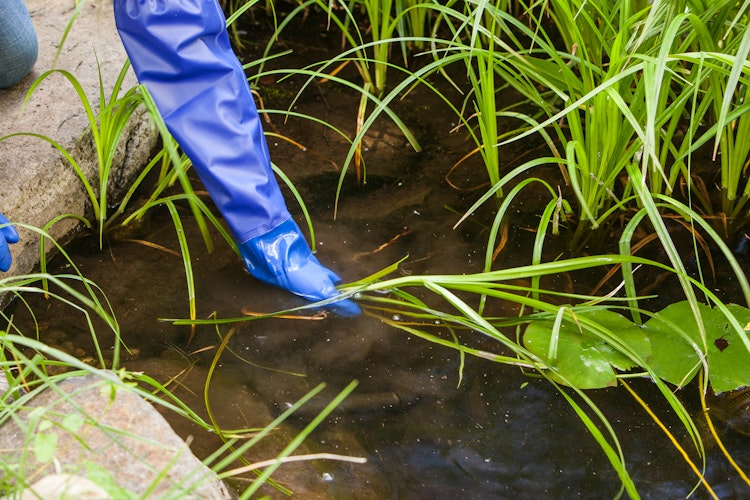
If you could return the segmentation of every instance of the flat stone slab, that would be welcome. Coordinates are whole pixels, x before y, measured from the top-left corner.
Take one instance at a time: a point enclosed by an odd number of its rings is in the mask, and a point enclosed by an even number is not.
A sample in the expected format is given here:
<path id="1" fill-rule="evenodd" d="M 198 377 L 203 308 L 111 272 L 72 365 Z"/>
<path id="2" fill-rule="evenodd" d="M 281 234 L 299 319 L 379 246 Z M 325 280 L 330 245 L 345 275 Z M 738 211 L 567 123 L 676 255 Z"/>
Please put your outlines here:
<path id="1" fill-rule="evenodd" d="M 24 403 L 24 408 L 0 427 L 0 444 L 6 463 L 22 464 L 16 476 L 32 484 L 26 486 L 33 491 L 38 488 L 39 498 L 51 498 L 44 493 L 45 482 L 39 483 L 42 478 L 62 473 L 77 478 L 96 478 L 96 485 L 105 487 L 111 498 L 126 498 L 146 495 L 150 498 L 219 499 L 231 498 L 229 491 L 210 469 L 200 462 L 154 407 L 125 386 L 113 372 L 103 372 L 64 379 L 53 388 L 47 388 Z M 6 481 L 16 482 L 15 478 L 4 477 Z"/>
<path id="2" fill-rule="evenodd" d="M 35 90 L 24 107 L 24 101 L 31 86 L 44 73 L 54 68 L 70 72 L 80 84 L 94 107 L 98 107 L 101 75 L 105 95 L 108 100 L 112 88 L 127 58 L 115 27 L 111 0 L 86 0 L 55 60 L 57 52 L 76 7 L 74 0 L 25 0 L 39 39 L 39 58 L 32 72 L 13 88 L 0 90 L 0 137 L 17 133 L 31 133 L 43 135 L 55 141 L 72 154 L 93 185 L 99 186 L 97 160 L 84 107 L 72 84 L 60 73 L 51 74 Z M 19 243 L 11 246 L 14 262 L 9 274 L 24 274 L 32 271 L 39 263 L 38 235 L 22 225 L 42 228 L 54 219 L 65 214 L 91 217 L 91 207 L 82 183 L 68 161 L 48 142 L 37 137 L 17 136 L 0 141 L 0 211 L 17 225 L 21 238 Z M 147 162 L 158 138 L 150 125 L 145 110 L 141 107 L 123 135 L 112 173 L 113 183 L 110 189 L 115 196 Z M 64 218 L 52 226 L 49 233 L 63 244 L 81 224 L 73 218 Z M 138 84 L 131 70 L 126 77 L 123 92 Z"/>

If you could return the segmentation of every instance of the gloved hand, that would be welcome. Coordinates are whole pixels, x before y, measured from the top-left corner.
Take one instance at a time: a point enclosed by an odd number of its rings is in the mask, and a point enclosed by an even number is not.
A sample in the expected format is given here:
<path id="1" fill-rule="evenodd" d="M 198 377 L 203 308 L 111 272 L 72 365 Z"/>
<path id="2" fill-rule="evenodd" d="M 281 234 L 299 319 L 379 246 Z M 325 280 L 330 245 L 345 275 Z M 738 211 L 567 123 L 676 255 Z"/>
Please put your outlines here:
<path id="1" fill-rule="evenodd" d="M 10 225 L 8 220 L 4 215 L 0 214 L 0 226 L 5 225 L 0 228 L 0 271 L 6 272 L 12 264 L 12 258 L 8 244 L 12 244 L 19 241 L 19 236 L 15 228 L 11 225 Z"/>
<path id="2" fill-rule="evenodd" d="M 245 263 L 251 262 L 261 279 L 312 300 L 335 295 L 335 274 L 320 265 L 301 236 L 296 244 L 286 246 L 287 251 L 263 257 L 263 251 L 276 251 L 276 247 L 268 243 L 275 235 L 288 234 L 286 223 L 291 217 L 274 175 L 261 122 L 243 69 L 231 48 L 224 15 L 216 0 L 114 0 L 114 11 L 117 28 L 138 80 L 147 88 L 170 131 L 190 159 L 203 184 L 231 230 L 235 240 L 251 258 L 245 258 Z M 299 242 L 304 243 L 306 254 L 300 249 Z M 287 243 L 289 236 L 281 238 Z"/>
<path id="3" fill-rule="evenodd" d="M 310 249 L 297 224 L 290 218 L 270 232 L 246 241 L 238 247 L 248 271 L 260 281 L 286 289 L 311 301 L 318 301 L 334 297 L 340 294 L 334 285 L 342 280 L 333 272 L 321 265 Z M 350 299 L 344 299 L 327 306 L 341 316 L 355 316 L 361 313 L 360 307 Z"/>

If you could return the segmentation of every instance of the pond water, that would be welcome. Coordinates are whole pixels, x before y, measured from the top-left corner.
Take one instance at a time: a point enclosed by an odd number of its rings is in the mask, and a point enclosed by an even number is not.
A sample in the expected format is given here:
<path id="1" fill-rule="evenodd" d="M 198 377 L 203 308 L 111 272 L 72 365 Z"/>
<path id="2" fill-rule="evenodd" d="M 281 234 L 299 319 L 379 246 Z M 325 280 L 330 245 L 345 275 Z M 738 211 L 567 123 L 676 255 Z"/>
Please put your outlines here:
<path id="1" fill-rule="evenodd" d="M 139 228 L 111 236 L 102 252 L 90 237 L 71 246 L 71 256 L 84 275 L 100 285 L 115 309 L 129 353 L 123 365 L 164 380 L 181 373 L 175 393 L 201 412 L 203 383 L 221 337 L 234 331 L 211 386 L 211 408 L 225 428 L 261 427 L 321 382 L 327 384 L 325 391 L 247 456 L 250 461 L 272 458 L 331 398 L 354 379 L 360 383 L 347 401 L 310 436 L 303 451 L 367 457 L 367 464 L 320 461 L 285 465 L 278 471 L 277 480 L 303 498 L 613 498 L 621 485 L 607 458 L 562 396 L 548 382 L 524 375 L 517 369 L 468 356 L 462 369 L 458 352 L 418 339 L 388 325 L 373 313 L 354 318 L 328 317 L 324 320 L 265 319 L 220 328 L 177 326 L 162 319 L 189 317 L 182 258 L 143 242 L 180 252 L 169 214 L 154 211 Z M 469 162 L 453 173 L 450 168 L 472 147 L 461 134 L 450 133 L 456 119 L 429 94 L 417 92 L 398 104 L 399 114 L 412 126 L 425 150 L 414 154 L 396 127 L 382 120 L 366 139 L 367 183 L 359 185 L 350 174 L 344 186 L 335 221 L 333 215 L 337 172 L 331 162 L 340 162 L 348 145 L 337 136 L 296 118 L 285 122 L 273 115 L 267 128 L 306 146 L 303 150 L 275 136 L 268 137 L 272 158 L 292 179 L 310 208 L 316 232 L 319 259 L 349 281 L 364 277 L 408 255 L 398 272 L 419 274 L 466 273 L 481 270 L 488 221 L 482 211 L 457 229 L 452 229 L 460 214 L 478 198 L 484 177 L 481 164 Z M 619 388 L 591 392 L 622 441 L 627 466 L 644 498 L 687 497 L 699 481 L 658 427 L 628 394 Z M 244 311 L 269 312 L 302 304 L 296 297 L 258 283 L 245 272 L 236 256 L 216 237 L 217 250 L 208 254 L 183 206 L 195 274 L 198 317 L 240 318 Z M 94 348 L 80 316 L 57 303 L 29 296 L 43 340 L 86 358 Z M 317 85 L 298 103 L 295 110 L 321 117 L 351 132 L 359 97 L 336 87 Z M 499 258 L 497 266 L 528 264 L 535 210 L 547 199 L 530 192 L 517 207 L 509 244 Z M 748 498 L 750 492 L 716 449 L 710 449 L 706 478 L 721 498 Z M 649 381 L 632 382 L 686 448 L 689 441 Z M 180 434 L 193 437 L 193 447 L 199 455 L 208 455 L 220 444 L 217 438 L 180 419 L 168 417 Z M 283 107 L 300 80 L 265 84 L 271 97 L 265 106 Z M 727 432 L 729 449 L 746 470 L 750 464 L 750 443 L 746 437 Z M 559 277 L 545 284 L 589 291 L 594 277 Z M 32 332 L 34 323 L 23 307 L 15 303 L 15 325 Z M 301 46 L 321 51 L 331 40 L 314 44 L 285 40 L 297 57 Z M 681 391 L 685 404 L 698 412 L 695 386 Z M 535 144 L 504 152 L 510 163 Z M 471 345 L 497 350 L 492 341 L 474 337 Z M 500 303 L 495 314 L 514 312 Z M 700 486 L 693 498 L 709 498 Z M 299 222 L 301 212 L 289 202 Z"/>

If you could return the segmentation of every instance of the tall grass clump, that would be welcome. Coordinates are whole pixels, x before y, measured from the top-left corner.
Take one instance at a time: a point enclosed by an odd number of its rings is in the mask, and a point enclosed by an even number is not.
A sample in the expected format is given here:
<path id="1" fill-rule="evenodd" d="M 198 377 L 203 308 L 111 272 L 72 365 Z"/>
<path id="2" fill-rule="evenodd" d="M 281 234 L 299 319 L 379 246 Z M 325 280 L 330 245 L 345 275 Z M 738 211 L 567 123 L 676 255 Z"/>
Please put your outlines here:
<path id="1" fill-rule="evenodd" d="M 517 3 L 511 7 L 504 2 L 469 2 L 438 7 L 436 28 L 450 33 L 452 38 L 432 43 L 433 57 L 447 66 L 459 59 L 465 61 L 470 84 L 461 119 L 470 124 L 466 111 L 473 111 L 479 133 L 473 134 L 494 191 L 501 195 L 503 189 L 497 186 L 502 166 L 497 150 L 539 133 L 553 155 L 544 164 L 557 164 L 561 171 L 560 181 L 577 214 L 570 246 L 574 251 L 596 243 L 616 217 L 643 206 L 634 190 L 628 166 L 639 165 L 639 177 L 650 194 L 677 196 L 676 187 L 689 183 L 703 213 L 736 214 L 744 205 L 742 168 L 748 157 L 740 143 L 746 128 L 741 120 L 747 106 L 742 97 L 748 42 L 739 8 L 729 1 L 710 8 L 683 2 L 604 1 Z M 712 209 L 710 187 L 692 173 L 700 146 L 714 138 L 721 162 L 723 201 L 720 209 Z M 512 117 L 522 122 L 517 129 L 499 134 L 495 119 Z M 507 103 L 508 95 L 521 96 L 521 101 Z"/>
<path id="2" fill-rule="evenodd" d="M 305 75 L 307 79 L 297 92 L 297 96 L 286 110 L 265 110 L 261 111 L 301 117 L 316 123 L 322 122 L 319 118 L 294 113 L 293 109 L 296 102 L 306 89 L 316 82 L 332 83 L 354 90 L 361 98 L 354 117 L 356 124 L 353 135 L 333 127 L 329 122 L 322 125 L 331 127 L 352 145 L 341 167 L 341 179 L 339 191 L 345 174 L 353 162 L 358 181 L 366 182 L 365 161 L 362 154 L 362 140 L 376 119 L 383 113 L 396 124 L 415 151 L 422 149 L 413 134 L 389 106 L 402 89 L 390 89 L 386 82 L 387 70 L 410 73 L 406 65 L 391 61 L 392 46 L 399 44 L 405 57 L 411 50 L 408 45 L 418 39 L 412 36 L 400 36 L 403 32 L 411 29 L 424 30 L 430 17 L 431 10 L 427 8 L 428 2 L 412 2 L 406 6 L 402 0 L 337 2 L 324 2 L 320 0 L 308 0 L 298 4 L 290 13 L 280 20 L 266 47 L 262 58 L 258 61 L 247 64 L 246 69 L 258 67 L 249 78 L 251 83 L 264 76 L 276 76 L 282 80 L 291 76 Z M 312 63 L 304 68 L 288 68 L 269 70 L 265 67 L 270 60 L 283 57 L 289 51 L 273 54 L 277 41 L 283 38 L 285 32 L 311 9 L 317 8 L 326 12 L 330 26 L 338 27 L 346 44 L 342 48 L 342 52 L 331 59 Z M 361 77 L 361 82 L 341 77 L 340 72 L 348 65 L 354 66 Z M 370 38 L 360 28 L 360 15 L 366 15 L 366 25 Z"/>
<path id="3" fill-rule="evenodd" d="M 46 79 L 59 74 L 67 80 L 80 100 L 89 123 L 88 130 L 92 136 L 94 149 L 96 156 L 96 177 L 92 179 L 89 173 L 67 149 L 53 138 L 30 132 L 16 132 L 0 138 L 5 140 L 15 136 L 25 135 L 39 138 L 54 146 L 70 164 L 84 187 L 88 200 L 93 211 L 94 224 L 88 225 L 98 227 L 100 247 L 104 232 L 111 220 L 108 214 L 110 209 L 109 192 L 110 177 L 118 147 L 128 124 L 135 111 L 141 103 L 140 97 L 135 88 L 126 91 L 121 95 L 123 82 L 130 65 L 124 64 L 108 97 L 105 93 L 105 88 L 99 71 L 99 110 L 95 109 L 94 105 L 75 76 L 66 70 L 57 69 L 49 70 L 36 79 L 27 93 L 25 104 L 29 102 L 34 92 Z"/>
<path id="4" fill-rule="evenodd" d="M 364 86 L 381 98 L 388 88 L 387 74 L 389 68 L 394 62 L 394 45 L 400 48 L 403 66 L 408 66 L 408 58 L 413 49 L 425 47 L 425 37 L 430 36 L 430 27 L 434 17 L 433 2 L 424 0 L 355 0 L 326 2 L 319 0 L 314 0 L 313 4 L 325 11 L 330 21 L 340 28 L 343 37 L 350 47 L 354 49 L 357 57 L 352 59 L 364 81 Z M 364 25 L 364 30 L 359 25 Z"/>
<path id="5" fill-rule="evenodd" d="M 90 220 L 87 214 L 59 214 L 46 223 L 43 229 L 47 231 L 60 220 L 71 218 L 79 221 L 88 228 L 97 230 L 99 247 L 102 248 L 105 234 L 115 223 L 126 224 L 134 220 L 142 218 L 146 211 L 164 203 L 163 193 L 179 181 L 183 192 L 175 197 L 183 200 L 190 206 L 208 247 L 212 246 L 205 219 L 205 215 L 228 241 L 232 241 L 221 224 L 196 193 L 187 174 L 189 165 L 168 132 L 145 88 L 138 85 L 124 91 L 123 86 L 130 65 L 127 61 L 122 67 L 111 91 L 107 97 L 100 69 L 99 82 L 98 106 L 92 101 L 75 75 L 65 70 L 55 69 L 47 71 L 35 80 L 25 97 L 25 103 L 29 102 L 37 88 L 54 75 L 61 75 L 71 86 L 82 105 L 88 121 L 88 131 L 91 135 L 96 160 L 95 171 L 91 172 L 74 154 L 53 138 L 32 132 L 15 132 L 0 138 L 0 142 L 18 136 L 29 136 L 38 138 L 52 145 L 70 165 L 84 188 L 93 216 Z M 126 132 L 139 107 L 144 107 L 161 133 L 163 147 L 139 173 L 126 189 L 121 200 L 111 200 L 113 172 L 118 166 L 115 161 Z M 148 201 L 132 214 L 124 216 L 134 198 L 143 190 L 147 179 L 154 181 Z M 40 244 L 40 264 L 43 273 L 47 270 L 48 241 L 43 232 Z M 188 272 L 188 288 L 192 288 L 192 275 Z M 191 310 L 194 310 L 194 297 L 190 296 Z M 186 267 L 189 271 L 189 263 L 187 259 Z"/>

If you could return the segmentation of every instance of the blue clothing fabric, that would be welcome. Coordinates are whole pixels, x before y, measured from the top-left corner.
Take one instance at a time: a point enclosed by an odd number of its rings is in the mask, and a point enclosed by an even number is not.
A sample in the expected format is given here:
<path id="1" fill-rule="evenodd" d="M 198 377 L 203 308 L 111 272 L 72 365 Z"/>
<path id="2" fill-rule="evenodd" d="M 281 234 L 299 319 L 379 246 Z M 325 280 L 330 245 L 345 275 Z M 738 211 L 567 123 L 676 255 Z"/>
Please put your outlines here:
<path id="1" fill-rule="evenodd" d="M 262 125 L 244 72 L 230 45 L 224 14 L 215 0 L 115 0 L 115 20 L 122 40 L 138 79 L 150 92 L 168 128 L 192 162 L 197 173 L 239 243 L 243 243 L 276 227 L 290 217 L 273 172 Z"/>
<path id="2" fill-rule="evenodd" d="M 11 87 L 20 81 L 32 68 L 36 62 L 38 54 L 38 43 L 36 33 L 28 11 L 22 0 L 1 0 L 0 5 L 0 88 Z"/>

